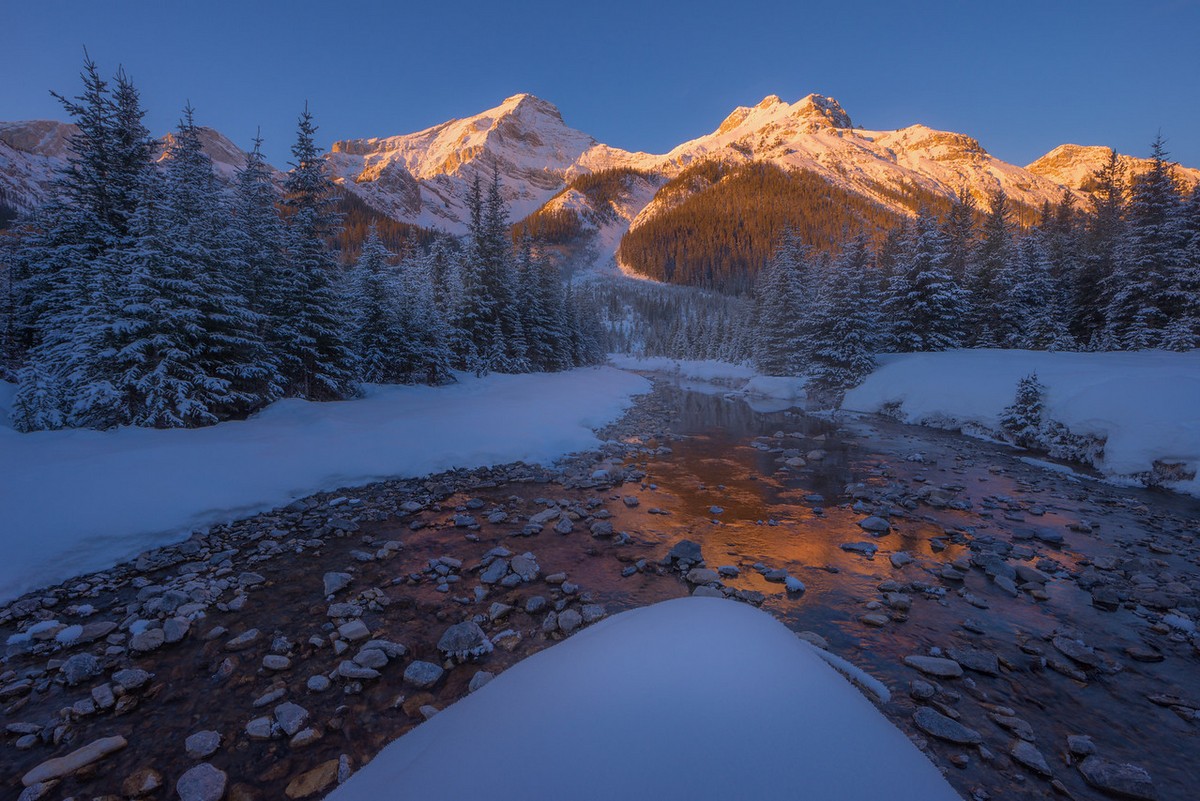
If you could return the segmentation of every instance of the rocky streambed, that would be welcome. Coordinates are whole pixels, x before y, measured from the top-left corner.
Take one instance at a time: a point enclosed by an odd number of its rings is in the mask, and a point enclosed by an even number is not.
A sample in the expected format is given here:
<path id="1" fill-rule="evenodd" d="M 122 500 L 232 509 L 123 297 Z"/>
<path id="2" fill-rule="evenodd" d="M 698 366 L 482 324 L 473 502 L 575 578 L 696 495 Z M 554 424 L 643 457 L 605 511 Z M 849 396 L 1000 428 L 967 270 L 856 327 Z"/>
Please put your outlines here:
<path id="1" fill-rule="evenodd" d="M 1200 575 L 1200 503 L 1168 494 L 1121 489 L 1025 464 L 1018 452 L 948 434 L 875 420 L 755 412 L 745 403 L 660 382 L 623 420 L 602 433 L 608 444 L 549 469 L 517 464 L 325 493 L 142 555 L 135 561 L 26 596 L 0 609 L 0 638 L 7 642 L 0 677 L 0 782 L 13 798 L 318 799 L 373 757 L 385 744 L 528 655 L 616 611 L 690 593 L 727 595 L 765 608 L 812 642 L 866 670 L 891 691 L 866 690 L 885 713 L 922 745 L 965 798 L 1194 798 L 1200 786 L 1200 643 L 1195 633 Z"/>

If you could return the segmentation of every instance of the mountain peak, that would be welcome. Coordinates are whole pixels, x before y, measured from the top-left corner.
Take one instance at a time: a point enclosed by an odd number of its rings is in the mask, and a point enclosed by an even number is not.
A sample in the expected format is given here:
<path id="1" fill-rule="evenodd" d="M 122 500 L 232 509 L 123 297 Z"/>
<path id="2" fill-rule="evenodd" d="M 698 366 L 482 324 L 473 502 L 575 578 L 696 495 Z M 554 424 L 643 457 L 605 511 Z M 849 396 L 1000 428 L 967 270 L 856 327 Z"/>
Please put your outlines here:
<path id="1" fill-rule="evenodd" d="M 501 113 L 516 114 L 530 114 L 550 117 L 559 122 L 563 122 L 560 110 L 552 103 L 529 93 L 518 93 L 505 99 L 498 109 Z"/>
<path id="2" fill-rule="evenodd" d="M 804 118 L 814 122 L 836 128 L 848 129 L 853 127 L 850 117 L 836 99 L 815 93 L 806 96 L 791 106 L 790 115 L 797 118 Z"/>

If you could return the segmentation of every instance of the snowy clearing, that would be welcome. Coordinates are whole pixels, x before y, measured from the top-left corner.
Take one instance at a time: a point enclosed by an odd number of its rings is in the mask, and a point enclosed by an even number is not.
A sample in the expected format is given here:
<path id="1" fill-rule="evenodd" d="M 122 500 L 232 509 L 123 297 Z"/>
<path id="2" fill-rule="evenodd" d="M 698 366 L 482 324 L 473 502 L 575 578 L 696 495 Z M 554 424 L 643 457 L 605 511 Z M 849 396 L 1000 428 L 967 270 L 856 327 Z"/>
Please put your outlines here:
<path id="1" fill-rule="evenodd" d="M 805 398 L 805 378 L 764 376 L 757 373 L 750 366 L 715 360 L 690 360 L 665 357 L 645 357 L 615 353 L 609 355 L 609 363 L 623 369 L 666 373 L 678 376 L 683 379 L 708 382 L 732 388 L 749 396 L 773 398 L 784 400 L 797 400 Z"/>
<path id="2" fill-rule="evenodd" d="M 162 430 L 128 428 L 111 431 L 69 430 L 20 434 L 9 428 L 7 412 L 14 388 L 0 383 L 0 491 L 5 557 L 0 568 L 0 600 L 117 563 L 150 548 L 180 540 L 189 529 L 266 510 L 318 491 L 363 484 L 389 477 L 413 477 L 446 470 L 520 461 L 547 464 L 566 454 L 597 445 L 593 429 L 612 421 L 631 404 L 631 396 L 648 391 L 648 382 L 627 372 L 601 367 L 551 374 L 495 375 L 480 379 L 460 374 L 458 384 L 442 387 L 408 386 L 369 386 L 364 398 L 327 404 L 284 399 L 246 421 L 226 422 L 209 428 Z"/>
<path id="3" fill-rule="evenodd" d="M 754 607 L 722 599 L 681 598 L 617 615 L 524 660 L 391 744 L 329 797 L 330 801 L 376 801 L 383 798 L 487 798 L 516 801 L 618 799 L 802 798 L 823 801 L 958 801 L 959 797 L 927 758 L 865 698 L 780 622 Z"/>
<path id="4" fill-rule="evenodd" d="M 1018 380 L 1034 371 L 1046 388 L 1045 417 L 1065 424 L 1075 433 L 1105 438 L 1104 456 L 1094 465 L 1112 479 L 1126 481 L 1140 478 L 1158 464 L 1181 465 L 1188 474 L 1200 468 L 1200 350 L 1183 353 L 1157 351 L 1085 353 L 979 349 L 881 356 L 879 368 L 846 394 L 842 408 L 875 413 L 890 404 L 899 404 L 898 416 L 906 422 L 954 428 L 967 424 L 998 431 L 1000 414 L 1014 399 Z M 1169 484 L 1174 489 L 1200 495 L 1200 481 L 1194 477 Z"/>

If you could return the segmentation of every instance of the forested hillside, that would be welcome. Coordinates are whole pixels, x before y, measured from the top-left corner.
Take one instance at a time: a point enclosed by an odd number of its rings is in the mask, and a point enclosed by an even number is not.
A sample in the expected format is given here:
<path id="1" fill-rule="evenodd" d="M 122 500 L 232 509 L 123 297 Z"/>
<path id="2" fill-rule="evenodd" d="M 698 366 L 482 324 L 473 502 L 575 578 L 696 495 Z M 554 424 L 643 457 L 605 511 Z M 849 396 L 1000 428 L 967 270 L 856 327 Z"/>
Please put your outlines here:
<path id="1" fill-rule="evenodd" d="M 731 292 L 746 292 L 768 261 L 784 229 L 793 229 L 812 249 L 836 254 L 843 243 L 864 231 L 872 241 L 880 241 L 885 231 L 899 223 L 904 216 L 859 194 L 836 187 L 818 175 L 800 170 L 788 171 L 767 162 L 754 162 L 736 166 L 709 160 L 690 167 L 660 189 L 654 200 L 655 214 L 637 222 L 621 241 L 617 257 L 625 267 L 657 280 Z M 950 205 L 948 199 L 910 187 L 896 191 L 896 199 L 912 211 L 924 205 L 942 211 Z"/>

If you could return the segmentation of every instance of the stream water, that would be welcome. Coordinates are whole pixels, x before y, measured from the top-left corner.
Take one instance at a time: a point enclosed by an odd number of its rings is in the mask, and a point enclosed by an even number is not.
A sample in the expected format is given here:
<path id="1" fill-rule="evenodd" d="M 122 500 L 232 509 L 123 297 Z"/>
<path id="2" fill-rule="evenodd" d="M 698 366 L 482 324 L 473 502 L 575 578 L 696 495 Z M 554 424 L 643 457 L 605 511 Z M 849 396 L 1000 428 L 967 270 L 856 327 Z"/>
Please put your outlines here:
<path id="1" fill-rule="evenodd" d="M 797 632 L 815 632 L 831 651 L 870 672 L 892 690 L 883 713 L 927 747 L 964 798 L 1035 799 L 1065 791 L 1076 798 L 1104 798 L 1068 763 L 1067 735 L 1090 735 L 1103 757 L 1142 766 L 1152 775 L 1158 798 L 1182 801 L 1200 796 L 1200 723 L 1186 715 L 1200 703 L 1200 651 L 1161 619 L 1167 607 L 1196 610 L 1200 501 L 1166 493 L 1121 488 L 1023 463 L 1019 452 L 954 434 L 864 418 L 834 419 L 750 404 L 711 388 L 660 383 L 649 400 L 664 426 L 622 435 L 642 447 L 623 462 L 611 455 L 586 468 L 638 469 L 643 478 L 609 489 L 538 483 L 477 481 L 411 514 L 382 514 L 358 533 L 305 549 L 279 531 L 282 552 L 252 564 L 265 581 L 241 608 L 212 609 L 184 641 L 136 660 L 155 675 L 154 686 L 120 715 L 82 716 L 72 721 L 74 746 L 111 734 L 127 736 L 131 746 L 65 782 L 55 795 L 116 793 L 123 779 L 143 767 L 159 771 L 167 788 L 194 762 L 183 754 L 183 739 L 202 728 L 221 732 L 224 745 L 211 761 L 230 775 L 229 799 L 300 798 L 298 776 L 341 759 L 356 768 L 430 712 L 464 695 L 475 670 L 500 671 L 558 638 L 542 632 L 543 615 L 524 612 L 528 598 L 540 594 L 560 603 L 595 602 L 610 614 L 692 591 L 690 584 L 658 562 L 683 538 L 699 543 L 708 567 L 737 567 L 737 576 L 722 579 L 730 590 L 761 594 L 762 607 Z M 322 641 L 329 633 L 321 576 L 341 569 L 354 572 L 353 589 L 379 593 L 362 617 L 374 636 L 405 643 L 412 658 L 440 661 L 435 645 L 444 628 L 499 601 L 515 609 L 485 627 L 492 636 L 507 628 L 515 632 L 480 664 L 454 667 L 436 688 L 417 692 L 390 666 L 379 679 L 310 693 L 307 677 L 331 672 L 340 661 Z M 495 546 L 534 553 L 544 575 L 564 571 L 579 588 L 578 596 L 542 583 L 490 587 L 481 603 L 471 596 L 481 559 Z M 247 738 L 246 722 L 265 713 L 251 704 L 271 689 L 304 706 L 322 737 L 302 747 Z M 927 737 L 912 724 L 911 682 L 927 680 L 939 690 L 927 703 L 983 735 L 983 747 L 955 745 Z M 998 676 L 968 670 L 963 677 L 936 681 L 903 664 L 905 656 L 964 647 L 998 656 Z M 1 723 L 45 719 L 87 692 L 44 680 L 37 691 L 5 707 Z M 1012 594 L 968 560 L 999 548 L 1007 561 L 1048 575 Z M 1021 718 L 1053 774 L 1049 778 L 1014 762 L 1008 754 L 1017 738 L 992 716 Z M 522 536 L 522 521 L 552 501 L 579 514 L 572 533 Z M 25 770 L 66 749 L 14 750 L 9 741 L 0 754 L 13 791 Z M 1096 649 L 1101 668 L 1084 670 L 1054 649 L 1052 636 L 1067 631 Z M 1125 596 L 1114 612 L 1097 608 L 1079 578 L 1099 570 Z M 119 586 L 91 596 L 88 602 L 117 621 L 135 600 L 136 586 Z M 447 554 L 462 561 L 461 581 L 440 592 L 429 562 Z M 45 657 L 16 652 L 5 661 L 15 675 L 48 676 Z M 473 509 L 505 511 L 507 520 L 464 528 L 453 517 Z M 253 648 L 230 653 L 223 642 L 253 626 L 267 635 Z M 869 512 L 887 512 L 892 530 L 877 538 L 858 526 Z M 356 553 L 394 539 L 404 546 L 388 559 L 361 562 Z M 804 582 L 804 593 L 791 593 L 762 574 L 777 567 Z M 591 537 L 587 525 L 606 518 L 628 541 Z M 289 655 L 292 667 L 275 673 L 259 666 L 268 649 Z M 365 502 L 397 505 L 396 490 L 379 486 Z M 165 581 L 176 574 L 169 568 L 143 575 L 137 584 Z M 1166 694 L 1189 702 L 1175 710 L 1148 699 Z M 872 558 L 841 547 L 865 541 L 878 549 Z M 896 568 L 890 556 L 901 551 L 913 562 Z M 737 703 L 737 687 L 724 697 L 700 702 Z M 209 637 L 215 625 L 229 630 L 225 637 Z M 802 786 L 802 755 L 797 755 L 797 786 Z"/>

